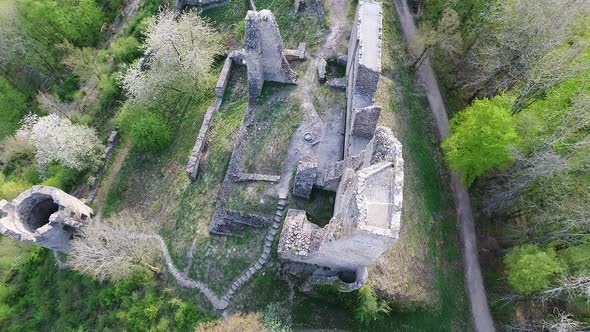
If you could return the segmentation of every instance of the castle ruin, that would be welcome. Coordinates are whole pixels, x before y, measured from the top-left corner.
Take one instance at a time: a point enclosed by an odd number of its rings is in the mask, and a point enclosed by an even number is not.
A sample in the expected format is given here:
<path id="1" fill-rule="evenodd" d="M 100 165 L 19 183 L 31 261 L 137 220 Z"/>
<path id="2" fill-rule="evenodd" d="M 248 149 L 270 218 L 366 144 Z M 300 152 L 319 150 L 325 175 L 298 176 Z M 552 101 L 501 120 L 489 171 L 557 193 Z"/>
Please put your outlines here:
<path id="1" fill-rule="evenodd" d="M 70 248 L 70 241 L 75 230 L 90 221 L 93 215 L 92 209 L 76 198 L 56 188 L 39 185 L 24 191 L 11 202 L 1 199 L 0 204 L 1 217 L 0 222 L 0 233 L 20 241 L 36 244 L 51 249 L 62 252 L 67 252 Z"/>

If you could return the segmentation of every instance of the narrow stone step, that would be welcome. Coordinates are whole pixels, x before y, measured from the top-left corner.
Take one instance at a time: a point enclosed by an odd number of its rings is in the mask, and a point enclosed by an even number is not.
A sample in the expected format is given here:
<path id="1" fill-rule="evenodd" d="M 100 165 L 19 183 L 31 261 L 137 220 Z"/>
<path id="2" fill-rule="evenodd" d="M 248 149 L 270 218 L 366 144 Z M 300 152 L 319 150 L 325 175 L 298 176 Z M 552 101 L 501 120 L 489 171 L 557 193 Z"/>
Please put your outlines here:
<path id="1" fill-rule="evenodd" d="M 273 222 L 272 228 L 274 229 L 278 229 L 280 227 L 280 223 L 275 222 L 274 224 Z"/>
<path id="2" fill-rule="evenodd" d="M 267 248 L 270 252 L 270 248 L 272 247 L 272 241 L 268 240 L 265 241 L 264 250 L 266 251 Z"/>
<path id="3" fill-rule="evenodd" d="M 234 295 L 235 291 L 236 290 L 231 289 L 230 290 L 227 294 L 226 296 L 232 297 Z"/>
<path id="4" fill-rule="evenodd" d="M 260 257 L 257 262 L 263 265 L 264 264 L 267 262 L 261 257 Z"/>
<path id="5" fill-rule="evenodd" d="M 267 247 L 265 246 L 263 254 L 269 254 L 269 256 L 271 251 L 270 247 Z"/>
<path id="6" fill-rule="evenodd" d="M 251 274 L 254 274 L 256 271 L 254 267 L 250 267 L 249 272 L 251 272 Z"/>
<path id="7" fill-rule="evenodd" d="M 272 233 L 273 238 L 277 235 L 278 231 L 279 230 L 275 228 L 271 228 L 270 233 L 271 235 Z"/>
<path id="8" fill-rule="evenodd" d="M 274 240 L 274 235 L 270 232 L 269 232 L 266 237 L 266 241 L 268 241 L 273 242 Z"/>
<path id="9" fill-rule="evenodd" d="M 283 218 L 282 217 L 283 214 L 280 212 L 278 210 L 275 214 L 276 218 L 277 217 Z"/>
<path id="10" fill-rule="evenodd" d="M 267 253 L 266 251 L 265 249 L 265 253 L 264 251 L 261 257 L 266 261 L 268 261 L 268 260 L 270 256 L 270 249 Z"/>
<path id="11" fill-rule="evenodd" d="M 233 285 L 232 283 L 231 289 L 232 291 L 236 291 L 238 287 L 237 287 L 235 283 Z"/>
<path id="12" fill-rule="evenodd" d="M 260 270 L 262 268 L 262 264 L 260 262 L 256 262 L 254 266 L 257 270 Z"/>

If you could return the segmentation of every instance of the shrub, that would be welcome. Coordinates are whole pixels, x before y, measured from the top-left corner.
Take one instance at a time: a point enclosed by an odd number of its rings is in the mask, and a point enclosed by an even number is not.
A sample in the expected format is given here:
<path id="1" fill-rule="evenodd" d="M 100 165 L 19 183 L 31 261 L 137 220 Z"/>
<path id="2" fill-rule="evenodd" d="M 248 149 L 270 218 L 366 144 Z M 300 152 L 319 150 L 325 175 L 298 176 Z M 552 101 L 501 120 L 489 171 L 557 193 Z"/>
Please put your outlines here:
<path id="1" fill-rule="evenodd" d="M 0 164 L 4 164 L 4 173 L 12 172 L 20 166 L 25 166 L 31 163 L 34 157 L 35 148 L 31 143 L 28 138 L 17 135 L 12 135 L 7 137 L 0 142 Z"/>
<path id="2" fill-rule="evenodd" d="M 52 86 L 50 89 L 50 91 L 58 96 L 63 101 L 70 101 L 74 100 L 76 93 L 80 87 L 79 83 L 79 79 L 75 74 L 70 74 L 61 82 Z"/>
<path id="3" fill-rule="evenodd" d="M 110 46 L 112 52 L 114 56 L 122 62 L 129 63 L 141 55 L 141 51 L 140 44 L 138 40 L 132 36 L 126 37 L 121 37 L 115 40 Z"/>
<path id="4" fill-rule="evenodd" d="M 390 312 L 390 308 L 386 301 L 378 299 L 376 294 L 373 288 L 369 285 L 365 285 L 359 290 L 358 295 L 358 303 L 354 313 L 355 318 L 361 322 L 365 323 L 371 321 L 377 320 L 382 314 L 387 314 Z"/>
<path id="5" fill-rule="evenodd" d="M 54 164 L 48 167 L 48 173 L 49 177 L 41 184 L 54 187 L 59 188 L 67 192 L 70 191 L 83 182 L 83 173 L 67 167 L 58 164 Z"/>
<path id="6" fill-rule="evenodd" d="M 283 307 L 278 303 L 270 303 L 266 308 L 263 314 L 262 321 L 264 325 L 269 331 L 276 332 L 288 332 L 292 331 L 291 326 L 289 319 L 289 312 Z"/>
<path id="7" fill-rule="evenodd" d="M 502 95 L 491 100 L 486 98 L 478 100 L 454 117 L 451 122 L 451 136 L 445 140 L 442 144 L 446 159 L 453 170 L 461 172 L 463 183 L 469 187 L 477 177 L 494 168 L 501 168 L 509 165 L 512 161 L 510 148 L 517 140 L 516 123 L 510 112 L 509 99 Z"/>
<path id="8" fill-rule="evenodd" d="M 504 259 L 507 271 L 509 284 L 520 294 L 529 295 L 544 289 L 551 285 L 563 273 L 563 269 L 553 249 L 543 250 L 536 245 L 529 245 L 514 247 Z"/>
<path id="9" fill-rule="evenodd" d="M 28 189 L 32 185 L 20 179 L 6 180 L 5 178 L 1 173 L 0 175 L 0 199 L 11 200 L 17 196 L 23 191 Z"/>
<path id="10" fill-rule="evenodd" d="M 129 134 L 134 145 L 143 150 L 153 151 L 160 150 L 167 146 L 171 140 L 171 131 L 161 117 L 154 113 L 140 110 L 135 106 L 126 105 L 118 115 L 116 121 L 123 131 Z"/>

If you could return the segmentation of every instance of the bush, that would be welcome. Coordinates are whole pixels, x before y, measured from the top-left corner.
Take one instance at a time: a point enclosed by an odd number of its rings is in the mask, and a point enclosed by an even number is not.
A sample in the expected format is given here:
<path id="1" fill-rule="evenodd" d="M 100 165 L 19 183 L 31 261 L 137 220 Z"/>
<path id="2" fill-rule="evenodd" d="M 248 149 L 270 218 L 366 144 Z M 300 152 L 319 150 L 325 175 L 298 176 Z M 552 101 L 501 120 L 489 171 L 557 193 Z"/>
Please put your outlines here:
<path id="1" fill-rule="evenodd" d="M 555 252 L 553 249 L 543 250 L 536 245 L 529 245 L 514 247 L 504 259 L 507 271 L 509 284 L 513 288 L 519 293 L 525 295 L 529 295 L 542 290 L 546 288 L 556 281 L 560 275 L 564 272 Z"/>
<path id="2" fill-rule="evenodd" d="M 67 192 L 71 191 L 73 189 L 77 186 L 84 182 L 84 178 L 83 173 L 67 167 L 57 164 L 52 164 L 48 169 L 49 177 L 41 184 L 54 187 L 59 188 Z"/>
<path id="3" fill-rule="evenodd" d="M 131 62 L 142 54 L 139 41 L 131 35 L 127 37 L 121 37 L 115 40 L 110 46 L 112 52 L 115 57 L 121 61 L 127 63 Z"/>
<path id="4" fill-rule="evenodd" d="M 137 106 L 129 105 L 125 105 L 121 110 L 116 119 L 116 121 L 123 131 L 129 135 L 134 145 L 143 150 L 152 151 L 160 150 L 166 147 L 171 142 L 171 131 L 161 117 L 155 113 L 139 110 Z"/>
<path id="5" fill-rule="evenodd" d="M 4 175 L 0 174 L 0 199 L 4 199 L 9 201 L 12 200 L 22 192 L 26 190 L 31 187 L 31 184 L 19 179 L 6 180 Z"/>
<path id="6" fill-rule="evenodd" d="M 358 295 L 358 303 L 354 313 L 355 318 L 359 321 L 364 323 L 376 320 L 383 314 L 388 314 L 391 310 L 389 306 L 386 301 L 382 300 L 378 300 L 377 296 L 373 288 L 369 285 L 365 285 L 359 290 Z"/>
<path id="7" fill-rule="evenodd" d="M 70 74 L 61 82 L 52 86 L 50 91 L 58 96 L 63 101 L 72 101 L 76 95 L 77 92 L 80 87 L 79 83 L 80 83 L 79 79 L 75 74 Z"/>

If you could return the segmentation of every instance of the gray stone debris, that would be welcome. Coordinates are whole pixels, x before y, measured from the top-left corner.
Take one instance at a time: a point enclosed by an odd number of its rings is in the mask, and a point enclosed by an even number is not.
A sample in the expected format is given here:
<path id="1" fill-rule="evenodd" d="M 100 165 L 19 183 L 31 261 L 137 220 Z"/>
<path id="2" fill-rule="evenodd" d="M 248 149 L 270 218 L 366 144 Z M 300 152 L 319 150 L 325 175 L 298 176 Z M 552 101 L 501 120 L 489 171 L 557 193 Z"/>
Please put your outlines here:
<path id="1" fill-rule="evenodd" d="M 294 50 L 292 49 L 287 49 L 283 50 L 283 54 L 288 61 L 303 60 L 305 59 L 305 51 L 306 43 L 302 42 L 298 45 L 298 48 Z"/>
<path id="2" fill-rule="evenodd" d="M 309 199 L 317 176 L 318 171 L 317 164 L 308 162 L 302 162 L 300 161 L 297 167 L 294 186 L 293 191 L 293 195 L 299 197 L 306 199 Z"/>
<path id="3" fill-rule="evenodd" d="M 321 58 L 318 63 L 317 72 L 319 81 L 322 83 L 326 82 L 327 65 L 327 61 L 325 59 Z"/>
<path id="4" fill-rule="evenodd" d="M 93 215 L 93 211 L 78 199 L 56 188 L 45 186 L 33 186 L 32 188 L 23 192 L 10 203 L 4 200 L 0 201 L 1 216 L 0 221 L 0 233 L 20 241 L 36 244 L 56 251 L 67 252 L 70 248 L 70 240 L 75 230 L 90 221 Z"/>
<path id="5" fill-rule="evenodd" d="M 272 12 L 266 9 L 258 12 L 254 11 L 248 11 L 246 18 L 245 47 L 244 56 L 247 66 L 249 89 L 249 93 L 251 97 L 256 97 L 260 95 L 264 81 L 270 81 L 296 84 L 296 75 L 291 69 L 286 58 L 283 54 L 283 43 L 276 20 Z"/>
<path id="6" fill-rule="evenodd" d="M 327 83 L 329 87 L 334 89 L 339 90 L 345 91 L 347 87 L 347 78 L 345 77 L 341 77 L 343 78 L 333 78 L 329 80 L 328 81 Z"/>

